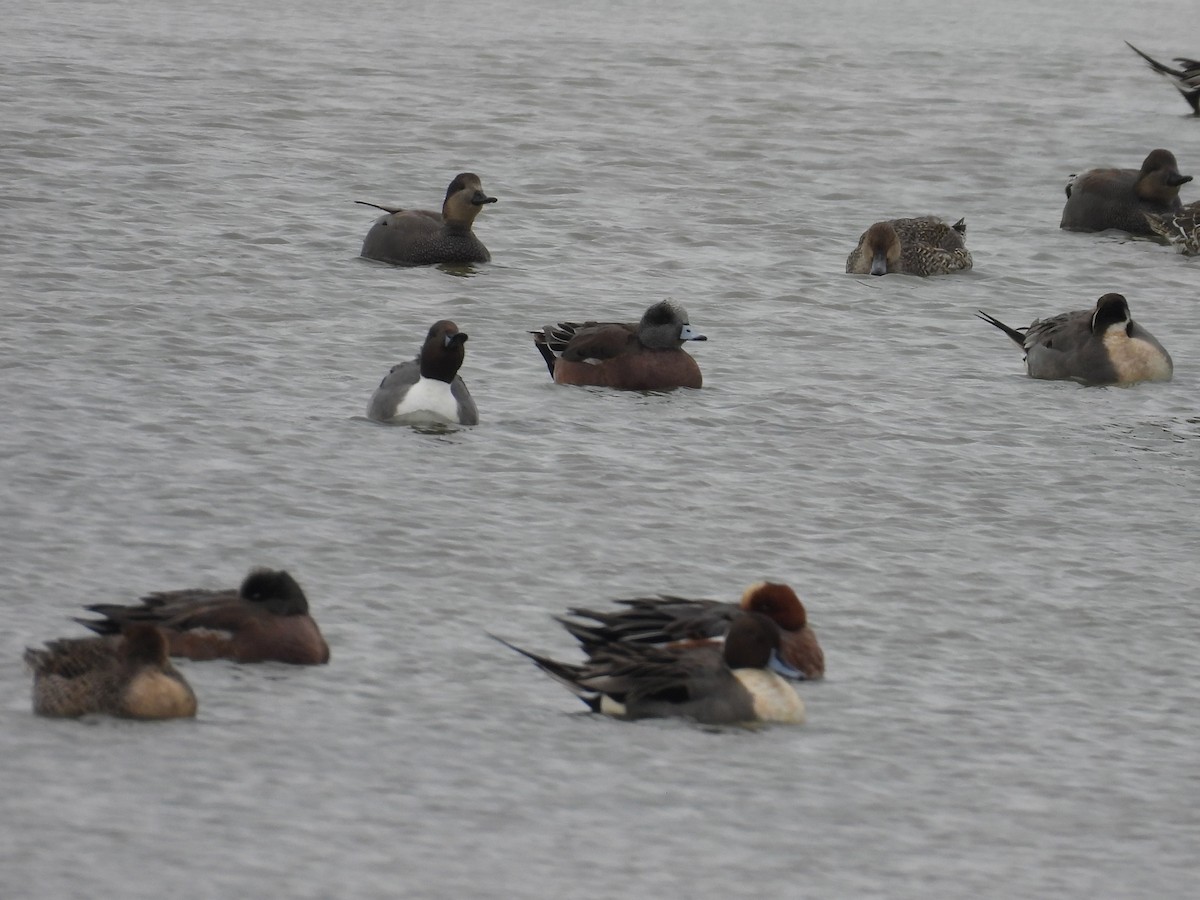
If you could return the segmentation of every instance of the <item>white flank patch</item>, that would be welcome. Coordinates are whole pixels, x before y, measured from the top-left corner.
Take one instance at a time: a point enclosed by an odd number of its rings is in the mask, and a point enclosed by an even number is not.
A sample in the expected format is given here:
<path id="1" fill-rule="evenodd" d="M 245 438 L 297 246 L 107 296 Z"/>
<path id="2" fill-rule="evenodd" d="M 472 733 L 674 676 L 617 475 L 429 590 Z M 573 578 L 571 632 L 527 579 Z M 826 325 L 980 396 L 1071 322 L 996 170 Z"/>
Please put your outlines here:
<path id="1" fill-rule="evenodd" d="M 759 721 L 793 724 L 802 724 L 805 719 L 805 708 L 802 700 L 793 687 L 773 672 L 760 669 L 736 669 L 734 675 L 753 697 L 755 712 Z"/>
<path id="2" fill-rule="evenodd" d="M 408 421 L 437 420 L 453 423 L 458 423 L 458 404 L 452 393 L 450 384 L 439 380 L 422 377 L 410 388 L 392 416 L 392 420 L 402 418 Z"/>
<path id="3" fill-rule="evenodd" d="M 626 707 L 606 694 L 602 694 L 599 710 L 602 714 L 617 717 L 625 717 L 627 713 Z"/>

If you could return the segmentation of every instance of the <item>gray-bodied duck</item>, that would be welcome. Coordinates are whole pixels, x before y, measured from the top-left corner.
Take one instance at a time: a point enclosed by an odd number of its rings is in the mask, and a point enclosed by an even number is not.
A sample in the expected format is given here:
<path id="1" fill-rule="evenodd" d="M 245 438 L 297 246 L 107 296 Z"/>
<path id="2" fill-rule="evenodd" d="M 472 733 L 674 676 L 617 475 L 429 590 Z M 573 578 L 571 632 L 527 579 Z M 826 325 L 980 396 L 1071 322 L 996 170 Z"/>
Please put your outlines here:
<path id="1" fill-rule="evenodd" d="M 1133 235 L 1151 236 L 1155 233 L 1147 221 L 1146 213 L 1167 214 L 1180 210 L 1179 187 L 1192 180 L 1192 176 L 1180 174 L 1175 156 L 1170 151 L 1160 148 L 1149 152 L 1140 169 L 1101 168 L 1070 176 L 1065 189 L 1067 197 L 1059 228 L 1073 231 L 1090 232 L 1117 229 Z"/>
<path id="2" fill-rule="evenodd" d="M 890 219 L 874 223 L 860 237 L 858 243 L 847 259 L 846 273 L 880 275 L 892 273 L 902 273 L 920 276 L 940 275 L 969 270 L 973 265 L 972 256 L 965 246 L 965 220 L 961 219 L 952 226 L 934 216 Z"/>
<path id="3" fill-rule="evenodd" d="M 766 722 L 800 724 L 805 720 L 804 702 L 779 672 L 794 678 L 794 674 L 779 658 L 780 629 L 773 620 L 759 613 L 743 612 L 730 625 L 723 644 L 680 647 L 657 647 L 644 644 L 620 642 L 592 649 L 586 662 L 579 664 L 564 663 L 501 641 L 530 660 L 577 695 L 594 712 L 625 719 L 679 717 L 710 725 L 728 725 Z"/>
<path id="4" fill-rule="evenodd" d="M 464 382 L 458 373 L 465 359 L 464 345 L 469 337 L 451 320 L 440 320 L 431 327 L 416 359 L 393 366 L 375 391 L 368 404 L 367 416 L 375 421 L 416 424 L 447 424 L 478 425 L 478 410 Z"/>
<path id="5" fill-rule="evenodd" d="M 1169 354 L 1151 334 L 1132 320 L 1126 298 L 1122 294 L 1108 293 L 1099 298 L 1094 308 L 1069 312 L 1046 319 L 1037 319 L 1026 329 L 1011 328 L 983 311 L 976 313 L 979 317 L 1003 331 L 1024 350 L 1027 373 L 1033 378 L 1053 380 L 1073 380 L 1086 385 L 1130 384 L 1145 381 L 1169 381 L 1173 373 L 1173 363 Z"/>
<path id="6" fill-rule="evenodd" d="M 374 221 L 364 241 L 361 252 L 362 257 L 405 266 L 488 262 L 491 258 L 489 251 L 473 232 L 473 223 L 484 205 L 499 202 L 483 192 L 479 177 L 473 173 L 461 173 L 449 184 L 441 212 L 387 207 L 363 201 L 355 202 L 383 210 L 388 214 Z"/>

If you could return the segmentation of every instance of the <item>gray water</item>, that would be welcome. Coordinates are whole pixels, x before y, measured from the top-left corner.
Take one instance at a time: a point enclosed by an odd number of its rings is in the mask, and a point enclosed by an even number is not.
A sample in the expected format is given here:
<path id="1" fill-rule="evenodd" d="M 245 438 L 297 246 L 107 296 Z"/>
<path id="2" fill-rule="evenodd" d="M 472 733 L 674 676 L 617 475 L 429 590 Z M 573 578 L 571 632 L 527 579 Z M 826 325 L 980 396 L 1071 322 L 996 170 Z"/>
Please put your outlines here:
<path id="1" fill-rule="evenodd" d="M 1155 243 L 1058 231 L 1065 177 L 1096 165 L 1136 166 L 1153 147 L 1174 149 L 1183 171 L 1200 176 L 1200 121 L 1121 41 L 1163 58 L 1200 53 L 1195 37 L 1164 31 L 1175 4 L 857 2 L 486 4 L 65 2 L 6 5 L 0 40 L 0 304 L 2 678 L 0 897 L 48 897 L 1156 897 L 1194 897 L 1200 836 L 1197 581 L 1197 263 Z M 828 680 L 802 687 L 809 723 L 757 731 L 601 720 L 486 632 L 571 659 L 573 644 L 550 618 L 569 605 L 656 592 L 730 599 L 763 577 L 796 585 L 828 655 Z M 130 601 L 151 589 L 233 586 L 254 564 L 286 567 L 300 579 L 333 650 L 328 668 L 180 663 L 202 703 L 196 722 L 46 721 L 31 715 L 24 646 L 84 631 L 69 620 L 85 602 Z M 709 342 L 693 346 L 705 388 L 650 396 L 554 386 L 525 331 L 562 318 L 632 319 L 663 296 L 682 301 Z M 981 308 L 1014 325 L 1093 302 L 1116 290 L 1176 358 L 1173 383 L 1104 390 L 1026 379 L 1017 347 L 972 314 Z M 476 223 L 495 260 L 462 275 L 373 264 L 356 257 L 374 214 L 352 200 L 437 208 L 450 177 L 470 169 L 499 200 Z M 440 435 L 372 424 L 361 416 L 374 385 L 443 317 L 470 333 L 464 374 L 482 413 L 479 427 Z M 844 257 L 873 220 L 920 213 L 967 219 L 975 271 L 941 279 L 847 277 Z"/>

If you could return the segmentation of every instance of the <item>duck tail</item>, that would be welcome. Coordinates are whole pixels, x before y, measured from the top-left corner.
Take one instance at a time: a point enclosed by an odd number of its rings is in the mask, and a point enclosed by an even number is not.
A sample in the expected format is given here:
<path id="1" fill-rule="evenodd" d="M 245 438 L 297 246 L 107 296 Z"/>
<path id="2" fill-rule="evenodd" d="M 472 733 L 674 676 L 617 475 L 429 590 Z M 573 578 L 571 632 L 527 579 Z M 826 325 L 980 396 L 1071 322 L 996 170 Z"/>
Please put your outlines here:
<path id="1" fill-rule="evenodd" d="M 545 331 L 530 331 L 533 336 L 535 345 L 541 354 L 548 368 L 550 374 L 553 379 L 555 371 L 556 357 L 552 349 L 549 344 L 549 339 Z"/>
<path id="2" fill-rule="evenodd" d="M 545 673 L 563 685 L 594 710 L 597 708 L 598 698 L 595 691 L 584 687 L 579 680 L 582 675 L 582 667 L 557 661 L 521 648 L 489 632 L 489 637 L 529 659 Z"/>
<path id="3" fill-rule="evenodd" d="M 87 619 L 74 617 L 73 620 L 89 629 L 99 635 L 111 635 L 121 633 L 121 627 L 120 623 L 112 618 L 94 619 Z M 90 610 L 99 612 L 103 615 L 103 610 L 89 607 Z"/>
<path id="4" fill-rule="evenodd" d="M 1006 333 L 1010 338 L 1020 346 L 1024 347 L 1025 336 L 1021 331 L 1012 328 L 979 309 L 977 316 Z"/>
<path id="5" fill-rule="evenodd" d="M 1125 41 L 1128 47 L 1144 59 L 1153 70 L 1166 75 L 1177 76 L 1181 74 L 1175 70 L 1153 59 L 1130 43 Z"/>
<path id="6" fill-rule="evenodd" d="M 366 201 L 353 201 L 357 204 L 366 206 L 381 210 L 390 214 L 396 214 L 402 212 L 404 208 L 396 208 L 384 206 Z"/>

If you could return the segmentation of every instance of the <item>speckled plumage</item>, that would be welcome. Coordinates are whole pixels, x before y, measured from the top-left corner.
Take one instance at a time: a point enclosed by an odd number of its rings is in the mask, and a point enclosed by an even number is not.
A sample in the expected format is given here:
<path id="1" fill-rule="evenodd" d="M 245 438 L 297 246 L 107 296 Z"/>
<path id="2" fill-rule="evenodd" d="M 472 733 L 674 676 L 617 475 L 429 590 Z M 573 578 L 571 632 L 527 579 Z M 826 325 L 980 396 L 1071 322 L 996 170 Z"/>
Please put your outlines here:
<path id="1" fill-rule="evenodd" d="M 158 719 L 194 716 L 198 707 L 190 685 L 168 660 L 166 638 L 152 625 L 132 625 L 122 635 L 49 641 L 44 648 L 27 648 L 24 659 L 34 673 L 33 708 L 36 714 L 51 717 L 75 717 L 95 713 L 131 718 Z"/>
<path id="2" fill-rule="evenodd" d="M 1166 239 L 1187 255 L 1200 255 L 1200 200 L 1182 207 L 1180 211 L 1173 213 L 1145 213 L 1147 222 L 1154 233 Z"/>
<path id="3" fill-rule="evenodd" d="M 972 256 L 965 246 L 965 221 L 961 219 L 952 226 L 933 215 L 876 222 L 861 235 L 858 243 L 847 259 L 846 272 L 853 274 L 875 274 L 901 273 L 921 276 L 939 275 L 968 270 L 973 266 Z"/>

